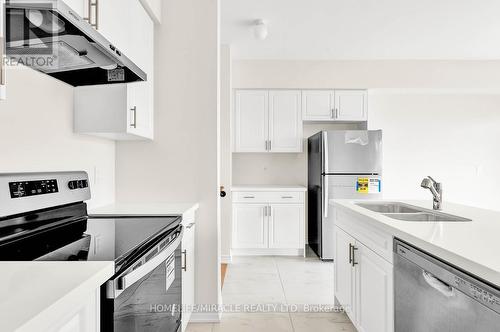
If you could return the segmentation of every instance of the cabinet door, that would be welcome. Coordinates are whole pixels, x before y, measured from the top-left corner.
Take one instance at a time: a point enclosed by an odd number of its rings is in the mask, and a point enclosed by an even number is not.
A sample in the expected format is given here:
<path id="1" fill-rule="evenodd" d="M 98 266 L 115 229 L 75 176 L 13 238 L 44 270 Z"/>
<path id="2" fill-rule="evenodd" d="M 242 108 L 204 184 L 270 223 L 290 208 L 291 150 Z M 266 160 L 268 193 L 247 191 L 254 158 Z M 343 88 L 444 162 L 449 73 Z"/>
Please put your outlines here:
<path id="1" fill-rule="evenodd" d="M 335 90 L 335 107 L 337 111 L 336 120 L 343 121 L 367 121 L 367 91 L 363 90 Z"/>
<path id="2" fill-rule="evenodd" d="M 355 268 L 356 310 L 356 315 L 355 324 L 360 332 L 391 332 L 394 330 L 393 317 L 393 266 L 364 245 L 357 243 L 354 257 L 356 264 Z"/>
<path id="3" fill-rule="evenodd" d="M 269 221 L 269 248 L 298 249 L 303 249 L 304 243 L 304 210 L 303 205 L 287 204 L 273 204 L 271 207 L 271 211 Z"/>
<path id="4" fill-rule="evenodd" d="M 334 292 L 335 296 L 353 322 L 355 317 L 353 303 L 354 305 L 354 273 L 352 265 L 350 262 L 350 245 L 355 245 L 355 240 L 349 235 L 339 228 L 335 226 L 334 231 L 334 244 L 335 248 L 334 257 Z"/>
<path id="5" fill-rule="evenodd" d="M 268 248 L 268 221 L 266 215 L 266 208 L 269 206 L 262 204 L 238 204 L 233 207 L 233 248 Z"/>
<path id="6" fill-rule="evenodd" d="M 302 92 L 302 106 L 303 120 L 308 121 L 334 121 L 334 104 L 335 92 L 331 90 L 306 90 Z"/>
<path id="7" fill-rule="evenodd" d="M 236 91 L 235 102 L 235 125 L 234 129 L 235 139 L 235 152 L 267 152 L 268 131 L 269 129 L 268 121 L 269 117 L 268 102 L 268 91 L 259 90 Z"/>
<path id="8" fill-rule="evenodd" d="M 301 112 L 301 92 L 295 90 L 291 91 L 269 91 L 269 130 L 270 152 L 302 152 L 302 136 L 303 128 Z"/>
<path id="9" fill-rule="evenodd" d="M 182 248 L 184 259 L 183 265 L 185 268 L 182 272 L 182 302 L 183 306 L 182 319 L 182 331 L 184 331 L 190 319 L 195 302 L 195 235 L 196 224 L 191 224 L 186 227 L 182 243 Z"/>

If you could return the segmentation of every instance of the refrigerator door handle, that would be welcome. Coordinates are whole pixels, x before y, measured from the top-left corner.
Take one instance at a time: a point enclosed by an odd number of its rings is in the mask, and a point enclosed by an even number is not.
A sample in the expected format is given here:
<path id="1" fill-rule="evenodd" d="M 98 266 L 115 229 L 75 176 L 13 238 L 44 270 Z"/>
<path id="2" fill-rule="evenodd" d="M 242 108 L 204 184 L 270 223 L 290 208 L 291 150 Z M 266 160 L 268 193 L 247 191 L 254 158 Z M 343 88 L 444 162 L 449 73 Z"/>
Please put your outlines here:
<path id="1" fill-rule="evenodd" d="M 323 175 L 323 216 L 324 218 L 328 218 L 329 206 L 328 208 L 329 202 L 328 203 L 329 194 L 329 179 L 328 175 Z"/>

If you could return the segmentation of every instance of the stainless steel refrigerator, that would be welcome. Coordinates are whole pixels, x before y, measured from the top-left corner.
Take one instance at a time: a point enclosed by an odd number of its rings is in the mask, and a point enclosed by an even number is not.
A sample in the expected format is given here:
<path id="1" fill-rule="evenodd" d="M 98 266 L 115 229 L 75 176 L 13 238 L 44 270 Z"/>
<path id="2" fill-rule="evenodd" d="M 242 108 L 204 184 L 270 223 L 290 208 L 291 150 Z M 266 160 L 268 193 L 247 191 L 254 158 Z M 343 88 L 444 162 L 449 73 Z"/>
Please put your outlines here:
<path id="1" fill-rule="evenodd" d="M 333 234 L 334 222 L 334 214 L 328 202 L 332 199 L 380 199 L 382 192 L 382 131 L 324 131 L 308 138 L 308 243 L 312 250 L 323 260 L 332 260 L 334 256 L 334 238 Z"/>

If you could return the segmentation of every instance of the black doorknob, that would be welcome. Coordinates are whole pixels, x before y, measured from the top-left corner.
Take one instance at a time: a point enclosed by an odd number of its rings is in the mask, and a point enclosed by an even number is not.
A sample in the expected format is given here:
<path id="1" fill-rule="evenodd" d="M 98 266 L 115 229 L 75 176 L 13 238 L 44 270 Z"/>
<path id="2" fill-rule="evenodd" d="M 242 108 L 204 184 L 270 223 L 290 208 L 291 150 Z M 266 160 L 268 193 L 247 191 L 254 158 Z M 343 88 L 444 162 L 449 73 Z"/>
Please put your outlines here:
<path id="1" fill-rule="evenodd" d="M 227 194 L 225 190 L 223 189 L 225 189 L 222 185 L 220 188 L 220 197 L 224 198 L 225 196 L 226 198 Z"/>

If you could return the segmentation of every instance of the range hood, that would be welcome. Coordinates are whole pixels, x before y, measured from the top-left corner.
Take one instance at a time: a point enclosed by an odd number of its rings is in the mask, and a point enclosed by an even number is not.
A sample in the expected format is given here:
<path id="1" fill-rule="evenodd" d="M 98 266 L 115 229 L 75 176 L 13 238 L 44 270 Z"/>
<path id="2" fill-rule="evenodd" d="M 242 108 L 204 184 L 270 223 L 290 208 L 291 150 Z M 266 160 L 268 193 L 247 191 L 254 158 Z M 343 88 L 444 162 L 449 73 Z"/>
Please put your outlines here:
<path id="1" fill-rule="evenodd" d="M 116 47 L 62 1 L 58 0 L 6 0 L 6 54 L 9 62 L 15 65 L 25 65 L 65 82 L 73 86 L 79 86 L 135 82 L 147 80 L 147 75 Z"/>

